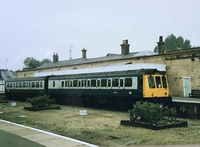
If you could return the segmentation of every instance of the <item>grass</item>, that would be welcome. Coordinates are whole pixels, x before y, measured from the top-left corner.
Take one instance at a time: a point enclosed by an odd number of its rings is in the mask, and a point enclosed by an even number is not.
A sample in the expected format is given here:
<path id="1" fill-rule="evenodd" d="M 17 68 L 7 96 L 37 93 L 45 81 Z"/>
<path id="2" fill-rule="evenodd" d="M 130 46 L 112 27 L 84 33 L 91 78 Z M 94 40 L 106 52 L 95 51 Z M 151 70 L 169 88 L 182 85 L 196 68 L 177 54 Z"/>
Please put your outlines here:
<path id="1" fill-rule="evenodd" d="M 200 144 L 200 140 L 196 138 L 200 135 L 200 120 L 191 120 L 187 119 L 189 126 L 182 128 L 175 128 L 160 130 L 156 131 L 147 129 L 133 127 L 123 126 L 119 125 L 121 120 L 129 120 L 129 116 L 128 113 L 119 112 L 113 111 L 100 110 L 89 108 L 87 108 L 88 114 L 87 116 L 80 116 L 79 111 L 82 107 L 70 106 L 61 106 L 60 110 L 31 111 L 24 110 L 24 106 L 30 106 L 30 104 L 25 102 L 17 102 L 17 107 L 11 107 L 9 103 L 0 103 L 0 112 L 4 112 L 0 114 L 0 119 L 2 119 L 21 124 L 41 129 L 52 132 L 69 137 L 77 139 L 101 146 L 123 146 L 146 145 L 160 145 L 183 144 Z M 25 117 L 19 117 L 21 116 L 27 116 Z"/>

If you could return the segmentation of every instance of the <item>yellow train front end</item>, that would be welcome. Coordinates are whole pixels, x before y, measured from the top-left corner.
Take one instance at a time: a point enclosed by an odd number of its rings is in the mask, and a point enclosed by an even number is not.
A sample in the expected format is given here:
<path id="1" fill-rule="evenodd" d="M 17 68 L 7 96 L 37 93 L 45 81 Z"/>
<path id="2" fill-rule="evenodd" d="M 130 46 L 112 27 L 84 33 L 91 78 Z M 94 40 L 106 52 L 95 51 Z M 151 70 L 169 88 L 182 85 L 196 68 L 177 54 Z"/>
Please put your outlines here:
<path id="1" fill-rule="evenodd" d="M 161 102 L 164 101 L 162 102 L 167 102 L 171 101 L 171 97 L 169 95 L 169 89 L 166 75 L 160 74 L 150 74 L 152 75 L 148 74 L 150 75 L 143 75 L 143 98 L 146 100 L 153 100 L 151 101 L 156 100 Z"/>

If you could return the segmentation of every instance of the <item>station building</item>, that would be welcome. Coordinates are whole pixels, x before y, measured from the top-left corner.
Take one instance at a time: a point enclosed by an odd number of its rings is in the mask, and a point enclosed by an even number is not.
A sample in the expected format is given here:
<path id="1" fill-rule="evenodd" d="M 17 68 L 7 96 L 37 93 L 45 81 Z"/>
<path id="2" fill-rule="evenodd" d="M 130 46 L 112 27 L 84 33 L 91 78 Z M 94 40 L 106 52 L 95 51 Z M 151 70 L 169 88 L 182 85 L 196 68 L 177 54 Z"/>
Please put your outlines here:
<path id="1" fill-rule="evenodd" d="M 86 53 L 87 50 L 84 47 L 82 50 L 82 58 L 73 59 L 69 60 L 59 61 L 59 55 L 56 53 L 53 54 L 53 63 L 46 63 L 36 68 L 31 70 L 17 71 L 16 75 L 18 79 L 19 78 L 28 77 L 34 77 L 34 73 L 48 72 L 72 69 L 88 68 L 95 67 L 106 66 L 112 64 L 121 64 L 144 63 L 157 63 L 166 65 L 166 73 L 168 77 L 169 84 L 170 90 L 170 95 L 175 96 L 181 96 L 188 97 L 192 89 L 200 89 L 200 75 L 199 71 L 200 67 L 200 47 L 194 48 L 184 49 L 168 52 L 164 52 L 164 43 L 161 35 L 158 42 L 157 41 L 158 47 L 158 53 L 156 53 L 149 51 L 134 52 L 130 52 L 130 45 L 127 40 L 123 40 L 121 46 L 121 54 L 112 54 L 108 53 L 106 56 L 95 58 L 87 58 Z"/>

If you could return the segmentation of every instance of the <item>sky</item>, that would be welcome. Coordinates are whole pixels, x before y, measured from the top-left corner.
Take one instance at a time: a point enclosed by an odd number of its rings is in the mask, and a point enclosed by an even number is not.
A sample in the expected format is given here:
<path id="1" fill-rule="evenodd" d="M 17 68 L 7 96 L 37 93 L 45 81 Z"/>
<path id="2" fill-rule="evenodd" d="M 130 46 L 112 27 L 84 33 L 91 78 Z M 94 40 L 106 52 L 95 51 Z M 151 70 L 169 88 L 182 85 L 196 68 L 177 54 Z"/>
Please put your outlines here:
<path id="1" fill-rule="evenodd" d="M 121 42 L 127 38 L 130 45 L 130 52 L 147 51 L 145 50 L 152 51 L 157 44 L 160 35 L 165 39 L 169 34 L 174 34 L 176 37 L 181 36 L 185 39 L 189 39 L 192 46 L 200 46 L 199 37 L 200 39 L 200 12 L 199 8 L 200 4 L 200 0 L 167 0 L 163 1 L 159 0 L 0 0 L 0 69 L 19 70 L 23 69 L 24 65 L 24 60 L 28 57 L 32 57 L 40 61 L 46 58 L 51 60 L 54 53 L 59 54 L 59 61 L 64 60 L 69 60 L 70 56 L 69 50 L 72 50 L 71 55 L 72 59 L 81 58 L 83 53 L 81 51 L 84 47 L 87 51 L 87 58 L 93 58 L 105 56 L 109 53 L 121 54 Z"/>

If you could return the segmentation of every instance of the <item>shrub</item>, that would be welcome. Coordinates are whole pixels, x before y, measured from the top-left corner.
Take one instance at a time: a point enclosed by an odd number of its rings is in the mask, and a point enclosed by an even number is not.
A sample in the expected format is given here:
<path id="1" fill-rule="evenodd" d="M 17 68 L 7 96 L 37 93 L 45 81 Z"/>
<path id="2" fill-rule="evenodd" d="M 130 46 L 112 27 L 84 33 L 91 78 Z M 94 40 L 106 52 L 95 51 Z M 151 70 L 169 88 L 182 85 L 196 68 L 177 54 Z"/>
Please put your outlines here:
<path id="1" fill-rule="evenodd" d="M 48 95 L 45 95 L 36 97 L 31 98 L 27 98 L 27 101 L 30 102 L 33 107 L 49 107 L 55 103 L 55 100 L 53 99 L 49 99 L 49 96 Z"/>
<path id="2" fill-rule="evenodd" d="M 146 102 L 137 102 L 133 105 L 133 109 L 131 110 L 129 110 L 130 120 L 134 122 L 137 121 L 147 122 L 151 124 L 158 124 L 162 122 L 168 120 L 166 121 L 172 120 L 176 113 L 175 110 L 171 109 L 167 108 L 169 107 L 164 107 L 163 104 L 159 104 Z"/>

